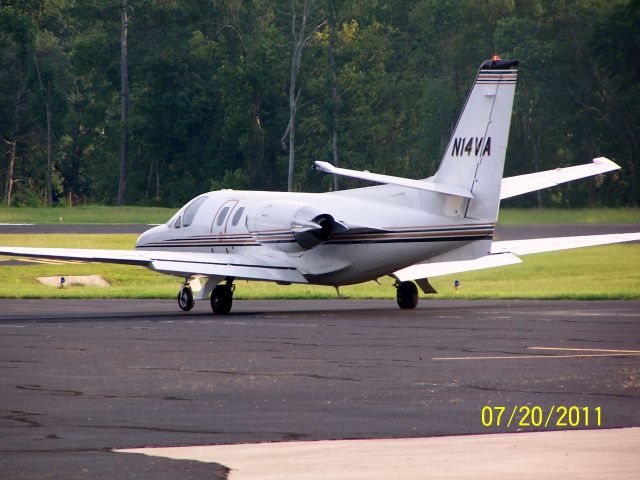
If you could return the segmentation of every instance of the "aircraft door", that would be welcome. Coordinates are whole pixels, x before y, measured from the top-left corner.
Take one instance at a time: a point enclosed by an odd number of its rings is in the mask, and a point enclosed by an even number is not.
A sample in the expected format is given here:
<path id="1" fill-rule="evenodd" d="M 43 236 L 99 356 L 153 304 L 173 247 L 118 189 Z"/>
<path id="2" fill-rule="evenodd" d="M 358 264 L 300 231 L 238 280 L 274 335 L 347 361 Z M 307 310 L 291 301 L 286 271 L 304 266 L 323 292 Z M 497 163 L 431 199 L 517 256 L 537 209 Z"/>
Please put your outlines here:
<path id="1" fill-rule="evenodd" d="M 241 202 L 230 211 L 226 231 L 226 235 L 230 242 L 228 249 L 228 252 L 237 251 L 239 247 L 245 246 L 252 240 L 247 230 L 246 223 L 246 209 Z"/>
<path id="2" fill-rule="evenodd" d="M 238 204 L 238 200 L 227 200 L 220 206 L 214 216 L 210 232 L 214 238 L 214 243 L 217 245 L 211 249 L 213 253 L 228 253 L 232 248 L 233 241 L 227 233 L 228 226 L 231 224 L 230 218 L 232 217 L 233 211 Z"/>

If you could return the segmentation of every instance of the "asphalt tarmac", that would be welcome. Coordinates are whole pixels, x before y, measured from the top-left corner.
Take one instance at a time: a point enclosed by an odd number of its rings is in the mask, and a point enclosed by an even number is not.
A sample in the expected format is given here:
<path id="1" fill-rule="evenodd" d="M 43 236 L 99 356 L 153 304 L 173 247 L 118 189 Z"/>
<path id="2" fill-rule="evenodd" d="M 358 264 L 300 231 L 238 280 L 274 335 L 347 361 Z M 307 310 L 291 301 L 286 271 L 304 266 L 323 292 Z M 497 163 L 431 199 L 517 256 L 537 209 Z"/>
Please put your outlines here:
<path id="1" fill-rule="evenodd" d="M 207 302 L 200 302 L 192 312 L 182 314 L 174 302 L 148 300 L 0 300 L 0 479 L 225 478 L 225 466 L 110 452 L 114 449 L 150 446 L 226 444 L 267 441 L 425 437 L 507 432 L 640 426 L 640 301 L 461 301 L 423 300 L 416 311 L 399 311 L 393 301 L 237 301 L 230 316 L 213 317 Z M 562 406 L 573 409 L 573 427 L 557 413 Z M 525 413 L 535 408 L 551 420 L 545 425 Z M 505 407 L 505 416 L 497 427 L 498 407 Z"/>

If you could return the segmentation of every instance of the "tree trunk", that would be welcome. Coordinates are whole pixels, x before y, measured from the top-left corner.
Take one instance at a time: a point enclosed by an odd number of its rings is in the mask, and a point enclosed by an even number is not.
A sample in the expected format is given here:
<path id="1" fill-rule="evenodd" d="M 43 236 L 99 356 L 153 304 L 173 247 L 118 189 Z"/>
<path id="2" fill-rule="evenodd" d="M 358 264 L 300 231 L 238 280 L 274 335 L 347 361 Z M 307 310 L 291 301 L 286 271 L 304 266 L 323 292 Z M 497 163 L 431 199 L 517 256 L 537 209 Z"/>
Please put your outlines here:
<path id="1" fill-rule="evenodd" d="M 291 114 L 291 123 L 289 127 L 289 146 L 288 169 L 288 174 L 287 191 L 289 192 L 293 191 L 294 164 L 295 160 L 295 110 Z"/>
<path id="2" fill-rule="evenodd" d="M 128 46 L 127 42 L 128 30 L 128 0 L 122 0 L 121 6 L 122 8 L 121 50 L 121 134 L 120 157 L 120 165 L 117 200 L 117 205 L 121 206 L 125 204 L 128 163 L 128 103 L 129 92 L 128 69 Z"/>
<path id="3" fill-rule="evenodd" d="M 6 205 L 11 207 L 12 201 L 12 191 L 14 179 L 14 169 L 16 154 L 16 148 L 17 140 L 14 139 L 10 144 L 11 146 L 7 177 L 6 182 Z"/>
<path id="4" fill-rule="evenodd" d="M 19 107 L 22 102 L 22 98 L 24 82 L 24 77 L 23 73 L 22 62 L 19 62 L 18 74 L 21 79 L 16 96 L 13 119 L 14 119 L 14 123 L 12 135 L 13 140 L 5 140 L 6 143 L 10 145 L 9 163 L 7 170 L 7 176 L 5 186 L 5 200 L 7 206 L 11 206 L 13 190 L 15 165 L 20 125 Z"/>
<path id="5" fill-rule="evenodd" d="M 160 202 L 160 167 L 157 158 L 155 160 L 155 178 L 156 182 L 155 195 L 154 199 L 157 204 Z"/>
<path id="6" fill-rule="evenodd" d="M 297 104 L 299 92 L 296 92 L 297 78 L 302 58 L 302 54 L 305 44 L 305 33 L 309 10 L 309 5 L 308 0 L 305 0 L 303 7 L 302 17 L 299 30 L 298 30 L 295 0 L 290 0 L 290 6 L 292 14 L 292 23 L 293 51 L 291 64 L 289 98 L 290 116 L 288 128 L 289 138 L 289 154 L 288 177 L 287 187 L 289 192 L 293 190 L 294 165 L 295 161 L 295 138 L 296 128 L 295 128 L 297 108 Z"/>
<path id="7" fill-rule="evenodd" d="M 35 55 L 33 58 L 40 89 L 45 103 L 46 110 L 47 132 L 47 202 L 49 207 L 53 206 L 52 170 L 53 162 L 53 142 L 52 125 L 53 121 L 52 102 L 51 79 L 47 79 L 47 87 L 45 92 L 44 82 L 41 74 L 39 64 Z"/>
<path id="8" fill-rule="evenodd" d="M 335 56 L 337 37 L 336 25 L 337 21 L 337 11 L 336 0 L 329 0 L 329 25 L 330 29 L 329 46 L 330 87 L 331 89 L 332 115 L 332 143 L 333 165 L 339 167 L 339 159 L 337 143 L 338 139 L 337 125 L 338 115 L 337 88 L 337 78 Z M 334 175 L 333 187 L 334 191 L 338 191 L 338 176 Z"/>
<path id="9" fill-rule="evenodd" d="M 540 171 L 539 160 L 539 140 L 532 141 L 533 153 L 533 160 L 534 172 Z M 542 195 L 540 190 L 536 190 L 537 209 L 542 209 Z"/>
<path id="10" fill-rule="evenodd" d="M 251 104 L 252 125 L 251 132 L 251 144 L 250 157 L 248 160 L 248 164 L 252 173 L 248 180 L 252 183 L 258 178 L 262 178 L 262 182 L 269 182 L 267 168 L 265 160 L 265 133 L 262 125 L 261 116 L 261 108 L 262 98 L 260 92 L 256 91 L 253 96 Z"/>
<path id="11" fill-rule="evenodd" d="M 631 135 L 629 139 L 631 146 L 631 154 L 628 163 L 628 175 L 630 180 L 631 192 L 631 203 L 636 206 L 640 204 L 640 193 L 638 190 L 638 183 L 637 160 L 640 159 L 640 143 L 635 136 Z"/>
<path id="12" fill-rule="evenodd" d="M 532 148 L 532 160 L 534 172 L 540 171 L 540 166 L 539 157 L 542 134 L 543 116 L 541 114 L 538 120 L 538 127 L 536 133 L 534 126 L 533 114 L 536 104 L 535 106 L 536 100 L 531 104 L 525 121 L 526 135 L 530 140 Z M 540 190 L 536 190 L 536 194 L 537 208 L 542 209 L 542 194 Z"/>
<path id="13" fill-rule="evenodd" d="M 53 157 L 53 137 L 52 128 L 53 118 L 52 103 L 51 80 L 49 80 L 47 86 L 46 116 L 47 124 L 47 198 L 49 207 L 53 207 L 53 190 L 52 179 Z"/>

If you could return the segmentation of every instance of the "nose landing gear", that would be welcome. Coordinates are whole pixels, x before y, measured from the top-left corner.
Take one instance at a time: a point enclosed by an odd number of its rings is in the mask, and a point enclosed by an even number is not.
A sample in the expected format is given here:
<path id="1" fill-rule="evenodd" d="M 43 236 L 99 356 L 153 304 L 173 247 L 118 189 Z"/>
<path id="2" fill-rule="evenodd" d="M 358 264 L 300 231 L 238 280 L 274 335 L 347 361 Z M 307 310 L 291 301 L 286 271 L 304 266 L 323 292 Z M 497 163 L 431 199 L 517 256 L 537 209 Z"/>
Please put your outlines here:
<path id="1" fill-rule="evenodd" d="M 179 291 L 177 299 L 178 299 L 178 304 L 180 309 L 184 311 L 189 311 L 193 308 L 195 303 L 193 295 L 192 290 L 187 282 Z"/>

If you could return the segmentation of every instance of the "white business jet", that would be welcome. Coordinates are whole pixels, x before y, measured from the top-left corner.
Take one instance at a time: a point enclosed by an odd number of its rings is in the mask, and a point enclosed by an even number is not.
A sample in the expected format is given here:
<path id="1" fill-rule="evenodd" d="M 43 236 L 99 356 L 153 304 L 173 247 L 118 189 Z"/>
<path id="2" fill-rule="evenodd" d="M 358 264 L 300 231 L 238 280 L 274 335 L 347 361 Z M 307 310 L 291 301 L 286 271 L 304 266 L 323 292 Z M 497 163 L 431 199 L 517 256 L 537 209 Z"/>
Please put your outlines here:
<path id="1" fill-rule="evenodd" d="M 319 171 L 384 184 L 376 186 L 320 194 L 222 190 L 203 194 L 190 201 L 165 224 L 149 229 L 138 238 L 135 251 L 0 247 L 0 254 L 138 265 L 163 273 L 185 278 L 178 295 L 179 308 L 188 312 L 196 301 L 210 298 L 212 310 L 217 314 L 230 313 L 235 279 L 340 286 L 369 281 L 388 275 L 396 279 L 398 305 L 403 309 L 415 308 L 418 301 L 418 285 L 424 293 L 435 293 L 427 278 L 440 275 L 519 263 L 518 255 L 636 240 L 640 239 L 640 233 L 492 242 L 501 199 L 621 168 L 603 156 L 588 164 L 502 179 L 519 61 L 501 59 L 495 56 L 481 64 L 438 171 L 424 181 L 338 168 L 326 162 L 314 162 Z M 193 286 L 205 280 L 200 290 Z"/>

